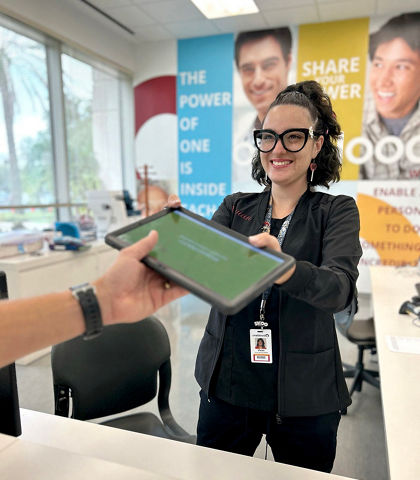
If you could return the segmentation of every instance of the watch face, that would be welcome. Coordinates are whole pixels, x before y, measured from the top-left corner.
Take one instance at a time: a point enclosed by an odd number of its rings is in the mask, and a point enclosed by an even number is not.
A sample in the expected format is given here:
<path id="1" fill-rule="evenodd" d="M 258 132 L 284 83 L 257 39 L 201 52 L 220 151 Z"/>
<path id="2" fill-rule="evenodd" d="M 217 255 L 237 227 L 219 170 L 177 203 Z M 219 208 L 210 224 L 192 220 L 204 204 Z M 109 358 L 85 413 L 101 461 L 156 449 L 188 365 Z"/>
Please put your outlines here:
<path id="1" fill-rule="evenodd" d="M 94 286 L 87 282 L 82 284 L 80 284 L 69 288 L 74 293 L 86 291 L 90 289 L 92 289 L 95 293 L 96 295 L 96 290 Z"/>

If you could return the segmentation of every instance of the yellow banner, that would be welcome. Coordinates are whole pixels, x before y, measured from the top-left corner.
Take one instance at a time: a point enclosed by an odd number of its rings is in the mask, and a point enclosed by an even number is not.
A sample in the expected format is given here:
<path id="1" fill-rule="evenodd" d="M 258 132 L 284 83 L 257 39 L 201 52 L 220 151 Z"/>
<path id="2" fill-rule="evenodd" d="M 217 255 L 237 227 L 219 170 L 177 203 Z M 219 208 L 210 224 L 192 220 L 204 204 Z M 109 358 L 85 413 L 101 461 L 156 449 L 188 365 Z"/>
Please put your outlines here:
<path id="1" fill-rule="evenodd" d="M 362 122 L 365 78 L 369 32 L 369 18 L 363 18 L 341 21 L 303 25 L 299 27 L 299 38 L 297 68 L 297 81 L 316 80 L 322 85 L 330 97 L 339 122 L 344 133 L 344 142 L 343 151 L 348 141 L 361 135 L 362 129 Z M 346 180 L 353 180 L 358 178 L 359 168 L 356 164 L 349 162 L 343 152 L 343 166 L 341 179 Z"/>

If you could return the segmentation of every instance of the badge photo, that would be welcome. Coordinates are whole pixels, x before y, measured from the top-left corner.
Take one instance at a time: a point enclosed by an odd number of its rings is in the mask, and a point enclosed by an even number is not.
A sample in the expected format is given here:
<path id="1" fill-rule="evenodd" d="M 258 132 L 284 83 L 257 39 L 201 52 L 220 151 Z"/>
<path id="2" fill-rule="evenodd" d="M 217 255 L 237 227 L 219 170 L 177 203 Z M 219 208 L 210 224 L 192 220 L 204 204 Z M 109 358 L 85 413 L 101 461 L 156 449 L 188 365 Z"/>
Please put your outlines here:
<path id="1" fill-rule="evenodd" d="M 272 364 L 272 344 L 271 329 L 250 329 L 250 340 L 251 362 L 254 363 L 265 363 Z"/>

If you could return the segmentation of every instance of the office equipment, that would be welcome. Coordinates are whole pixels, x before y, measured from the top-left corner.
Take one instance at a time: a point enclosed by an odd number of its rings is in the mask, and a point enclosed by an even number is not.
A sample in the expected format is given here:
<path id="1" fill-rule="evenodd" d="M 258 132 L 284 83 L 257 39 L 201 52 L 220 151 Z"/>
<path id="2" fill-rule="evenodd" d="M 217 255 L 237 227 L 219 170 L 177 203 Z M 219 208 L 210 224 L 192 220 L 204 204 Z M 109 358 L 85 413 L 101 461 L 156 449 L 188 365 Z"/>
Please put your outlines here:
<path id="1" fill-rule="evenodd" d="M 0 432 L 8 435 L 17 436 L 21 435 L 21 426 L 19 410 L 19 403 L 16 378 L 15 364 L 13 363 L 0 369 Z"/>
<path id="2" fill-rule="evenodd" d="M 130 194 L 128 190 L 124 189 L 122 192 L 123 196 L 123 199 L 125 204 L 127 216 L 138 216 L 141 214 L 140 210 L 134 208 L 133 201 L 133 199 Z"/>
<path id="3" fill-rule="evenodd" d="M 250 245 L 247 237 L 180 207 L 176 209 L 166 209 L 114 232 L 109 233 L 105 239 L 106 243 L 116 248 L 123 248 L 147 236 L 152 229 L 159 233 L 158 245 L 141 261 L 165 277 L 184 287 L 199 297 L 211 304 L 224 313 L 231 314 L 238 312 L 293 266 L 295 260 L 289 255 L 269 249 L 261 249 Z"/>
<path id="4" fill-rule="evenodd" d="M 357 345 L 358 349 L 358 356 L 355 366 L 349 364 L 343 363 L 345 378 L 354 378 L 349 390 L 350 396 L 356 391 L 361 392 L 363 380 L 379 389 L 379 372 L 365 368 L 364 363 L 364 351 L 369 349 L 372 353 L 376 353 L 376 342 L 373 318 L 355 320 L 355 315 L 357 312 L 357 296 L 353 300 L 346 310 L 334 315 L 335 319 L 336 325 L 341 334 L 347 338 L 351 342 Z"/>
<path id="5" fill-rule="evenodd" d="M 155 398 L 157 391 L 157 381 L 159 376 L 158 405 L 161 419 L 149 412 L 144 412 L 121 416 L 101 423 L 118 428 L 191 443 L 195 443 L 195 438 L 182 429 L 173 418 L 169 405 L 169 395 L 171 380 L 170 348 L 168 335 L 162 323 L 156 317 L 149 317 L 134 324 L 111 325 L 105 328 L 101 335 L 87 342 L 81 336 L 53 347 L 51 358 L 54 385 L 55 407 L 55 414 L 85 420 L 114 415 L 145 404 Z"/>
<path id="6" fill-rule="evenodd" d="M 61 250 L 81 251 L 89 249 L 91 245 L 83 240 L 75 237 L 65 235 L 67 236 L 55 237 L 49 245 L 50 250 Z"/>
<path id="7" fill-rule="evenodd" d="M 418 318 L 420 317 L 420 305 L 417 304 L 412 301 L 405 301 L 403 303 L 399 309 L 399 313 L 402 314 L 408 314 Z"/>
<path id="8" fill-rule="evenodd" d="M 0 432 L 8 435 L 17 436 L 21 435 L 21 427 L 17 386 L 16 377 L 15 364 L 13 363 L 0 369 Z M 0 300 L 4 300 L 8 298 L 7 280 L 4 272 L 0 271 Z"/>
<path id="9" fill-rule="evenodd" d="M 87 202 L 88 208 L 92 211 L 95 221 L 97 229 L 97 237 L 102 238 L 112 229 L 118 228 L 125 224 L 127 220 L 127 213 L 124 198 L 122 191 L 100 190 L 96 191 L 87 191 Z"/>
<path id="10" fill-rule="evenodd" d="M 55 229 L 57 232 L 61 232 L 62 236 L 68 236 L 76 238 L 80 238 L 80 230 L 77 224 L 73 222 L 55 222 Z"/>
<path id="11" fill-rule="evenodd" d="M 394 352 L 404 353 L 419 354 L 420 356 L 420 338 L 416 337 L 408 337 L 396 336 L 386 335 L 386 341 L 389 349 Z"/>
<path id="12" fill-rule="evenodd" d="M 16 230 L 9 232 L 0 233 L 0 258 L 8 257 L 28 253 L 33 253 L 42 250 L 43 246 L 43 236 L 42 232 L 20 229 L 22 230 Z"/>

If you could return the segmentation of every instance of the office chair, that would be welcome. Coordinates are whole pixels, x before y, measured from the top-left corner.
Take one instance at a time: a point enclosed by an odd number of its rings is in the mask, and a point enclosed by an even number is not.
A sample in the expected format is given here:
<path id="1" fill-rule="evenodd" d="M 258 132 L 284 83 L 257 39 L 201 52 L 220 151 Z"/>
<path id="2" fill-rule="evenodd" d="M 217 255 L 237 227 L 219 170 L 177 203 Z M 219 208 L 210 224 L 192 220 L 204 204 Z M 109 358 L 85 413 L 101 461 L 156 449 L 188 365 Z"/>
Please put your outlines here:
<path id="1" fill-rule="evenodd" d="M 372 354 L 376 353 L 376 342 L 373 318 L 354 321 L 354 317 L 358 309 L 357 297 L 354 298 L 350 305 L 344 310 L 334 315 L 336 325 L 341 334 L 358 347 L 358 357 L 355 367 L 349 364 L 343 363 L 344 375 L 347 378 L 354 378 L 353 382 L 349 390 L 350 396 L 356 391 L 361 392 L 363 380 L 379 389 L 380 385 L 379 378 L 379 372 L 367 369 L 364 366 L 363 359 L 365 350 L 370 350 Z"/>
<path id="2" fill-rule="evenodd" d="M 149 317 L 139 322 L 132 324 L 120 324 L 106 327 L 98 337 L 87 341 L 79 337 L 52 347 L 51 360 L 54 386 L 55 414 L 81 420 L 89 420 L 120 413 L 145 404 L 153 399 L 157 393 L 157 378 L 159 372 L 159 389 L 157 397 L 160 419 L 150 411 L 125 415 L 100 423 L 105 425 L 132 431 L 192 443 L 197 439 L 180 427 L 173 417 L 169 405 L 169 394 L 171 381 L 170 345 L 167 333 L 162 323 L 156 317 Z"/>

